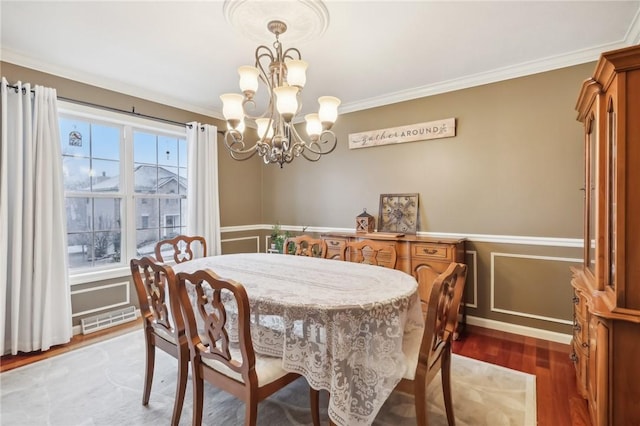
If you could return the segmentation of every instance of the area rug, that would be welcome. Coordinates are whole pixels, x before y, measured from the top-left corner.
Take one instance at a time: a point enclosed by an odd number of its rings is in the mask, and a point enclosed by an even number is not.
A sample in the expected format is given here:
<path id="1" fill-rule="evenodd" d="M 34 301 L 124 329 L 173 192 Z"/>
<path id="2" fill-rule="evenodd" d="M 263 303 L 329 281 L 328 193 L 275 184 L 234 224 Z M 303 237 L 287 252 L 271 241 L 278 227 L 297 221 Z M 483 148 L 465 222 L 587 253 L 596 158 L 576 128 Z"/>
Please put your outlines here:
<path id="1" fill-rule="evenodd" d="M 144 370 L 144 337 L 139 330 L 0 374 L 0 424 L 8 426 L 50 425 L 54 426 L 125 425 L 164 425 L 170 423 L 174 397 L 177 361 L 161 351 L 157 352 L 155 373 L 150 403 L 145 407 L 141 405 Z M 526 426 L 536 424 L 535 376 L 455 355 L 452 362 L 452 390 L 456 423 L 460 426 L 498 426 L 503 425 Z M 272 426 L 311 425 L 308 384 L 302 377 L 259 404 L 258 424 Z M 231 426 L 244 424 L 244 404 L 232 396 L 205 384 L 203 424 Z M 387 401 L 376 418 L 374 425 L 406 426 L 416 424 L 413 396 L 394 392 Z M 438 426 L 447 424 L 439 376 L 429 386 L 428 395 L 429 424 Z M 189 380 L 180 425 L 191 424 L 191 381 Z M 326 393 L 322 392 L 325 399 L 321 400 L 323 425 L 328 423 L 326 411 Z"/>

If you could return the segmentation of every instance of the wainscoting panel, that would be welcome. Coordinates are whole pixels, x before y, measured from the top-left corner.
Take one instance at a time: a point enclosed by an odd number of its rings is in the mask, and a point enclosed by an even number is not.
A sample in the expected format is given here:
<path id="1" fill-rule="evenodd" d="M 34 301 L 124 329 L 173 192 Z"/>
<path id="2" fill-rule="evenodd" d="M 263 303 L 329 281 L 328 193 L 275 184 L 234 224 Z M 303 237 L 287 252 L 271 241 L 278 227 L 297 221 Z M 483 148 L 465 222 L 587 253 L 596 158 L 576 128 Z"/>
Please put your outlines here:
<path id="1" fill-rule="evenodd" d="M 468 268 L 465 289 L 464 300 L 467 308 L 478 308 L 478 285 L 477 262 L 477 252 L 473 250 L 466 250 L 465 255 L 465 262 Z"/>
<path id="2" fill-rule="evenodd" d="M 568 307 L 572 296 L 572 289 L 569 284 L 571 277 L 569 266 L 578 266 L 582 260 L 575 258 L 571 258 L 503 253 L 492 252 L 491 257 L 491 311 L 548 321 L 563 324 L 572 324 L 571 311 Z"/>
<path id="3" fill-rule="evenodd" d="M 248 236 L 229 238 L 225 238 L 221 239 L 222 251 L 223 254 L 243 253 L 255 253 L 260 252 L 260 238 L 257 234 L 252 236 Z"/>
<path id="4" fill-rule="evenodd" d="M 107 284 L 102 284 L 87 288 L 77 289 L 71 290 L 72 314 L 72 318 L 78 318 L 95 313 L 114 309 L 122 306 L 126 306 L 131 304 L 130 296 L 131 288 L 130 281 L 125 281 Z"/>

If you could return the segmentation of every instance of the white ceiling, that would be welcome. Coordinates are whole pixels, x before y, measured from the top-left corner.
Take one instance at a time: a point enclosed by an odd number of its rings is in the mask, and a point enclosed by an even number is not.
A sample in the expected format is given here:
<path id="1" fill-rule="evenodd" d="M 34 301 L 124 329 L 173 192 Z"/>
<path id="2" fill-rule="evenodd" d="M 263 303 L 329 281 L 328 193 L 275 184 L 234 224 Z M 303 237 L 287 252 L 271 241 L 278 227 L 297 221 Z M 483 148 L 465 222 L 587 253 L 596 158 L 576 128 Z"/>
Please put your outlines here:
<path id="1" fill-rule="evenodd" d="M 315 110 L 318 95 L 335 95 L 343 100 L 340 112 L 348 112 L 596 60 L 601 52 L 640 43 L 640 1 L 439 1 L 328 1 L 324 2 L 328 13 L 328 26 L 321 37 L 299 44 L 288 43 L 286 33 L 280 37 L 284 48 L 298 47 L 309 66 L 303 97 L 305 113 Z M 256 44 L 231 26 L 224 18 L 222 1 L 61 2 L 7 1 L 0 1 L 1 24 L 1 60 L 8 62 L 208 115 L 221 117 L 220 93 L 239 92 L 236 67 L 253 63 Z M 262 43 L 271 47 L 274 38 L 268 37 Z M 286 2 L 279 2 L 278 7 L 287 8 Z"/>

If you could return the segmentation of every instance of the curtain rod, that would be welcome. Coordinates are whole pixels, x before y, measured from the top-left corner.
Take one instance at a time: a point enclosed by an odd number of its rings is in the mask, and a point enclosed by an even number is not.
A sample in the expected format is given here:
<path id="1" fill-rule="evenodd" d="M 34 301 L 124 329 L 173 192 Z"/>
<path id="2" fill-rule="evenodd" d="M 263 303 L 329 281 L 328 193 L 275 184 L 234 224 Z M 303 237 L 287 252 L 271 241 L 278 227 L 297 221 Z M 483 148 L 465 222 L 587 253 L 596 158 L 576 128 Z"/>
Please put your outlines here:
<path id="1" fill-rule="evenodd" d="M 170 124 L 180 126 L 184 126 L 192 128 L 192 124 L 172 120 L 135 112 L 135 107 L 132 107 L 131 111 L 124 110 L 116 108 L 79 100 L 58 96 L 57 99 L 64 101 L 97 108 L 130 115 L 167 123 Z M 17 93 L 20 88 L 16 85 L 8 85 L 9 88 L 13 88 Z M 26 94 L 26 88 L 22 87 L 21 89 L 23 94 Z M 201 130 L 203 131 L 205 127 L 201 126 Z M 219 131 L 216 133 L 223 133 L 225 132 Z M 34 93 L 33 88 L 30 93 Z"/>
<path id="2" fill-rule="evenodd" d="M 131 111 L 121 109 L 97 104 L 89 102 L 58 96 L 59 101 L 60 100 L 78 104 L 102 109 L 114 112 L 122 113 L 139 117 L 149 119 L 166 123 L 178 126 L 184 126 L 192 128 L 191 124 L 181 122 L 163 118 L 140 113 L 135 111 L 135 106 L 133 106 Z"/>

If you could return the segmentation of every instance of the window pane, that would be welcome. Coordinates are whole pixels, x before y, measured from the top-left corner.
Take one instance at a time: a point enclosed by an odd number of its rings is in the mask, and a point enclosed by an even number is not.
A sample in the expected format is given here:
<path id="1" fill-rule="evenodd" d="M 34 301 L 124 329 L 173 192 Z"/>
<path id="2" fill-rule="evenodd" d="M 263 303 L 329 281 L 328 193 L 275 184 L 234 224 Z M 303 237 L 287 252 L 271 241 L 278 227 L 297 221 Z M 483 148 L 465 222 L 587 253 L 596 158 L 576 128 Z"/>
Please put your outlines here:
<path id="1" fill-rule="evenodd" d="M 116 262 L 115 257 L 119 262 L 120 254 L 115 252 L 115 247 L 114 243 L 117 241 L 119 248 L 120 236 L 120 232 L 106 231 L 94 233 L 94 246 L 93 251 L 94 259 L 94 265 L 102 265 Z"/>
<path id="2" fill-rule="evenodd" d="M 154 135 L 137 131 L 134 134 L 134 162 L 138 163 L 157 164 L 157 155 L 156 136 Z"/>
<path id="3" fill-rule="evenodd" d="M 91 233 L 68 233 L 68 259 L 70 268 L 77 268 L 91 266 L 92 263 L 90 259 L 91 244 L 92 238 Z"/>
<path id="4" fill-rule="evenodd" d="M 94 230 L 107 231 L 120 231 L 121 213 L 120 208 L 121 203 L 119 198 L 96 198 L 94 201 Z"/>
<path id="5" fill-rule="evenodd" d="M 119 161 L 99 160 L 93 160 L 92 165 L 92 190 L 96 192 L 118 192 L 120 188 L 120 165 Z"/>
<path id="6" fill-rule="evenodd" d="M 158 172 L 158 193 L 163 194 L 175 194 L 186 193 L 186 179 L 180 178 L 178 168 L 165 166 L 163 167 L 159 167 Z"/>
<path id="7" fill-rule="evenodd" d="M 90 231 L 91 229 L 90 224 L 92 215 L 91 214 L 91 204 L 89 198 L 66 198 L 65 201 L 67 221 L 67 231 L 69 234 L 82 231 Z"/>
<path id="8" fill-rule="evenodd" d="M 63 173 L 65 188 L 65 190 L 76 191 L 91 191 L 90 182 L 90 160 L 81 158 L 69 157 L 63 157 Z"/>
<path id="9" fill-rule="evenodd" d="M 179 230 L 181 223 L 181 218 L 180 199 L 175 198 L 161 200 L 160 207 L 160 217 L 162 230 L 161 231 L 162 238 L 170 238 L 179 234 Z"/>
<path id="10" fill-rule="evenodd" d="M 176 137 L 158 136 L 158 149 L 159 153 L 158 158 L 158 164 L 162 165 L 175 166 L 179 165 L 179 161 L 178 142 Z"/>
<path id="11" fill-rule="evenodd" d="M 158 229 L 150 229 L 146 230 L 138 230 L 136 233 L 136 256 L 139 257 L 149 255 L 153 256 L 156 242 L 159 241 Z"/>
<path id="12" fill-rule="evenodd" d="M 134 171 L 134 192 L 154 194 L 157 192 L 158 178 L 158 167 L 154 166 L 136 164 Z"/>
<path id="13" fill-rule="evenodd" d="M 159 214 L 159 200 L 152 198 L 136 198 L 136 227 L 138 230 L 152 228 L 158 228 L 159 224 L 158 220 Z"/>
<path id="14" fill-rule="evenodd" d="M 185 195 L 186 197 L 187 193 L 187 169 L 182 167 L 178 169 L 178 171 L 180 184 L 179 189 L 179 194 Z"/>
<path id="15" fill-rule="evenodd" d="M 117 127 L 96 124 L 91 125 L 91 154 L 93 158 L 116 160 L 120 160 L 120 129 Z"/>
<path id="16" fill-rule="evenodd" d="M 187 212 L 188 212 L 187 208 L 188 204 L 188 200 L 186 198 L 180 200 L 181 210 L 181 226 L 186 229 L 187 223 L 187 216 L 188 218 Z M 186 235 L 186 230 L 183 230 L 182 233 Z"/>
<path id="17" fill-rule="evenodd" d="M 179 153 L 179 161 L 178 165 L 181 167 L 187 167 L 187 144 L 185 139 L 179 139 L 178 145 Z"/>
<path id="18" fill-rule="evenodd" d="M 71 156 L 89 158 L 90 156 L 90 127 L 89 123 L 81 120 L 63 117 L 59 117 L 61 149 L 63 156 Z"/>

